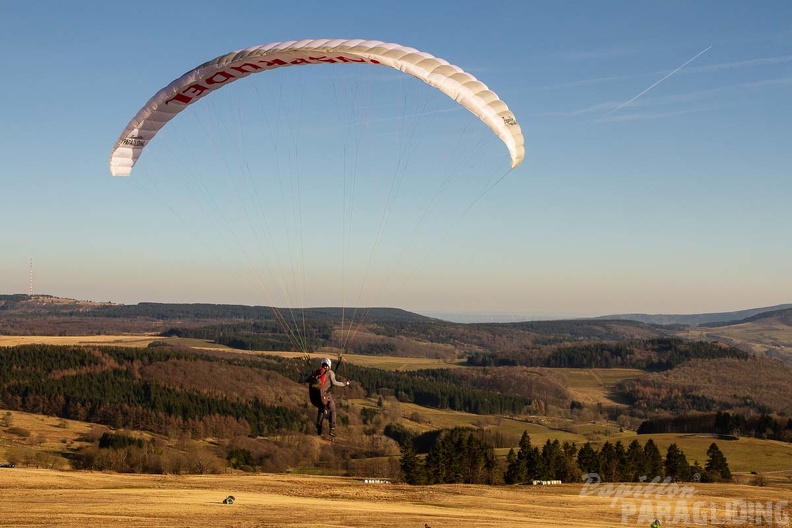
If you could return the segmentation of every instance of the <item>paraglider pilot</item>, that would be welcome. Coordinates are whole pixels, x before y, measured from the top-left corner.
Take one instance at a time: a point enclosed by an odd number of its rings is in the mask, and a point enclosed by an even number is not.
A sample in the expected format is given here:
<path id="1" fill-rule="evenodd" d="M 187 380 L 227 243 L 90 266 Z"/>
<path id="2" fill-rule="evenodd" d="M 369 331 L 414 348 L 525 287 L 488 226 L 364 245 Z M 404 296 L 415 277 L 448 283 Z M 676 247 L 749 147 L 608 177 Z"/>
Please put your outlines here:
<path id="1" fill-rule="evenodd" d="M 327 358 L 322 358 L 320 367 L 303 378 L 302 383 L 309 383 L 309 396 L 312 404 L 317 407 L 317 413 L 316 428 L 318 436 L 322 434 L 323 424 L 325 416 L 328 417 L 330 428 L 329 435 L 335 438 L 336 416 L 336 404 L 334 399 L 330 393 L 331 388 L 334 386 L 344 387 L 349 385 L 349 381 L 341 382 L 337 380 L 335 374 L 331 369 L 331 360 Z"/>

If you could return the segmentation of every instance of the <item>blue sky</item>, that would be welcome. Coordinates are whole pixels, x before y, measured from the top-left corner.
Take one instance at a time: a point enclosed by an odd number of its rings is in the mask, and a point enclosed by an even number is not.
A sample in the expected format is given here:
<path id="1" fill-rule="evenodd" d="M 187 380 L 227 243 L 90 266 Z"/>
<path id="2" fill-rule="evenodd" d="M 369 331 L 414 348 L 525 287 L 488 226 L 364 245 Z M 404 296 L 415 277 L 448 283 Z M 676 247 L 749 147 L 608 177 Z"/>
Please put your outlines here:
<path id="1" fill-rule="evenodd" d="M 687 313 L 733 310 L 789 302 L 792 297 L 792 147 L 792 4 L 784 1 L 499 2 L 255 2 L 9 2 L 0 3 L 0 67 L 5 74 L 0 86 L 0 293 L 27 293 L 29 258 L 35 260 L 34 292 L 83 299 L 129 303 L 148 301 L 278 304 L 394 306 L 422 313 L 477 313 L 519 318 L 597 315 L 622 312 Z M 375 67 L 334 71 L 332 67 L 294 68 L 286 74 L 268 72 L 240 82 L 240 88 L 210 95 L 192 115 L 180 115 L 153 141 L 129 180 L 110 177 L 107 157 L 120 131 L 151 95 L 184 72 L 218 55 L 253 45 L 305 38 L 367 38 L 413 46 L 462 67 L 490 86 L 516 114 L 526 139 L 526 162 L 509 174 L 506 151 L 483 125 L 423 84 Z M 275 172 L 299 176 L 299 194 L 293 179 L 258 210 L 284 220 L 268 244 L 259 240 L 261 225 L 234 202 L 274 187 Z M 236 199 L 210 172 L 243 147 L 261 179 L 252 183 L 237 175 Z M 344 160 L 356 162 L 352 222 L 343 219 Z M 211 198 L 183 177 L 197 165 L 205 170 Z M 353 158 L 338 145 L 343 132 L 364 133 Z M 438 174 L 454 173 L 454 184 L 433 203 Z M 218 126 L 221 138 L 210 147 L 197 131 Z M 265 102 L 266 113 L 251 112 L 240 132 L 236 115 Z M 404 179 L 396 194 L 383 193 L 403 170 Z M 481 197 L 481 181 L 502 180 Z M 411 130 L 409 154 L 398 147 Z M 300 122 L 297 140 L 287 124 Z M 262 271 L 279 263 L 275 278 Z"/>

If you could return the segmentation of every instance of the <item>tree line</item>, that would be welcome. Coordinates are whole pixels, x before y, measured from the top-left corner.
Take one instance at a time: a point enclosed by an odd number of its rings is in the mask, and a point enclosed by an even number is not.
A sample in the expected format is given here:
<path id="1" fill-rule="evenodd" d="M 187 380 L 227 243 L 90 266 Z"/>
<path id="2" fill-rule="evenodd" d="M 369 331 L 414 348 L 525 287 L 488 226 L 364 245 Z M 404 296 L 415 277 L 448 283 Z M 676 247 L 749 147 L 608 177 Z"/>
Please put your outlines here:
<path id="1" fill-rule="evenodd" d="M 700 413 L 647 420 L 642 423 L 638 430 L 638 434 L 671 433 L 701 433 L 716 434 L 726 436 L 746 436 L 764 439 L 792 442 L 792 418 L 784 418 L 764 413 L 756 415 L 746 416 L 726 411 L 718 411 L 714 413 Z"/>
<path id="2" fill-rule="evenodd" d="M 531 402 L 529 398 L 473 388 L 451 369 L 429 369 L 417 371 L 392 372 L 349 365 L 349 377 L 362 385 L 369 395 L 386 394 L 395 396 L 399 401 L 415 403 L 422 406 L 481 414 L 521 414 Z"/>
<path id="3" fill-rule="evenodd" d="M 471 366 L 521 366 L 559 368 L 634 368 L 651 371 L 664 371 L 672 369 L 683 363 L 696 359 L 706 359 L 731 358 L 746 359 L 751 355 L 739 349 L 717 343 L 701 341 L 687 341 L 676 338 L 656 338 L 643 340 L 607 342 L 593 342 L 558 346 L 545 353 L 526 354 L 513 351 L 495 352 L 476 352 L 468 355 L 467 364 Z"/>
<path id="4" fill-rule="evenodd" d="M 278 322 L 274 320 L 243 323 L 234 323 L 204 326 L 193 328 L 172 328 L 162 333 L 162 337 L 174 337 L 204 339 L 238 350 L 257 350 L 268 351 L 291 350 L 297 344 L 292 342 L 293 336 Z M 314 351 L 330 342 L 332 335 L 332 327 L 329 323 L 321 321 L 306 321 L 300 333 L 300 346 L 307 351 Z"/>
<path id="5" fill-rule="evenodd" d="M 714 441 L 708 448 L 706 466 L 701 467 L 697 461 L 690 465 L 684 453 L 676 444 L 670 444 L 664 458 L 651 438 L 642 446 L 636 438 L 626 448 L 620 440 L 614 443 L 606 441 L 598 451 L 588 442 L 578 449 L 574 443 L 548 440 L 541 449 L 532 445 L 528 433 L 523 433 L 518 450 L 511 449 L 507 457 L 506 482 L 515 484 L 541 480 L 559 480 L 567 482 L 580 479 L 583 474 L 598 474 L 603 481 L 614 482 L 636 482 L 669 479 L 675 481 L 691 481 L 716 482 L 731 479 L 731 474 L 725 457 Z"/>
<path id="6" fill-rule="evenodd" d="M 502 484 L 500 466 L 491 443 L 479 434 L 460 428 L 456 428 L 445 432 L 439 436 L 431 449 L 423 460 L 418 457 L 411 440 L 406 440 L 402 448 L 402 455 L 400 461 L 403 480 L 409 484 L 417 485 L 457 483 L 480 484 Z"/>
<path id="7" fill-rule="evenodd" d="M 727 459 L 714 441 L 709 447 L 705 464 L 689 463 L 685 454 L 676 444 L 670 444 L 664 457 L 651 438 L 642 446 L 636 438 L 626 448 L 622 442 L 605 442 L 599 450 L 587 442 L 579 449 L 575 443 L 547 440 L 541 448 L 533 446 L 526 430 L 521 437 L 518 450 L 510 449 L 504 465 L 497 462 L 491 440 L 479 432 L 457 428 L 442 433 L 424 459 L 419 457 L 411 438 L 401 438 L 402 451 L 401 464 L 403 480 L 410 484 L 468 483 L 473 484 L 530 484 L 535 481 L 579 482 L 584 475 L 598 475 L 602 482 L 650 482 L 654 480 L 714 482 L 728 481 L 732 479 Z"/>

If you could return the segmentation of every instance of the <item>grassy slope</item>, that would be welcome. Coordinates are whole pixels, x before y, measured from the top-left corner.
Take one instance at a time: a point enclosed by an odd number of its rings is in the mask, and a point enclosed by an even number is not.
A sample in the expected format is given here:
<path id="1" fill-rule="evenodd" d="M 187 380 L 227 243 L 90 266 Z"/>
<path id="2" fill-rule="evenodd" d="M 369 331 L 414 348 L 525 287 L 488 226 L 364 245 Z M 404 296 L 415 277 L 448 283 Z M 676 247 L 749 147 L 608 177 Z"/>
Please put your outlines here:
<path id="1" fill-rule="evenodd" d="M 711 435 L 695 434 L 679 434 L 673 433 L 667 434 L 639 435 L 631 434 L 613 435 L 609 440 L 614 442 L 620 439 L 626 446 L 634 439 L 638 439 L 641 444 L 645 443 L 647 439 L 652 438 L 664 456 L 669 444 L 676 443 L 684 452 L 690 464 L 697 460 L 703 467 L 707 458 L 706 452 L 710 445 L 715 442 L 727 458 L 731 470 L 735 472 L 759 472 L 792 470 L 792 444 L 778 441 L 750 438 L 741 438 L 737 440 L 721 440 Z"/>
<path id="2" fill-rule="evenodd" d="M 6 463 L 9 451 L 43 453 L 52 456 L 53 467 L 66 469 L 70 467 L 70 462 L 62 455 L 67 451 L 89 445 L 80 440 L 92 428 L 93 424 L 71 420 L 63 420 L 58 418 L 16 411 L 12 411 L 12 423 L 10 427 L 0 427 L 0 463 Z M 14 429 L 27 431 L 29 436 L 12 433 Z M 0 419 L 8 411 L 0 409 Z"/>
<path id="3" fill-rule="evenodd" d="M 622 368 L 606 369 L 582 369 L 561 368 L 552 370 L 563 372 L 567 380 L 567 388 L 574 399 L 584 403 L 594 403 L 601 402 L 609 405 L 618 404 L 612 398 L 611 392 L 615 385 L 625 380 L 638 378 L 645 374 L 643 370 Z"/>
<path id="4" fill-rule="evenodd" d="M 400 403 L 399 408 L 403 424 L 417 431 L 464 426 L 485 428 L 511 439 L 515 444 L 524 431 L 528 432 L 534 445 L 540 445 L 548 440 L 570 441 L 581 445 L 590 439 L 598 446 L 606 441 L 615 442 L 620 440 L 627 446 L 634 438 L 643 444 L 649 437 L 654 440 L 663 453 L 671 443 L 676 443 L 686 454 L 690 463 L 696 460 L 703 464 L 706 459 L 706 452 L 710 444 L 715 440 L 727 458 L 733 472 L 760 472 L 792 470 L 792 444 L 767 440 L 748 438 L 730 441 L 717 439 L 708 435 L 670 434 L 644 435 L 639 436 L 632 432 L 621 433 L 611 424 L 597 424 L 589 426 L 599 433 L 595 436 L 582 434 L 584 429 L 573 432 L 574 428 L 558 420 L 538 416 L 531 422 L 492 416 L 485 416 L 426 408 L 412 404 Z M 40 451 L 51 454 L 59 459 L 57 467 L 69 468 L 68 462 L 61 454 L 69 449 L 87 445 L 79 440 L 91 429 L 92 424 L 14 411 L 12 427 L 28 430 L 31 435 L 24 437 L 10 433 L 8 428 L 0 427 L 0 462 L 6 462 L 6 454 L 9 449 Z M 349 400 L 350 404 L 372 406 L 371 402 L 363 400 Z M 498 449 L 499 455 L 505 455 L 509 448 Z M 563 430 L 556 428 L 562 426 L 569 430 Z M 0 410 L 0 416 L 6 413 Z"/>
<path id="5" fill-rule="evenodd" d="M 561 441 L 585 442 L 585 438 L 581 435 L 549 427 L 538 422 L 545 419 L 537 418 L 535 422 L 530 422 L 501 417 L 465 413 L 426 408 L 414 404 L 400 403 L 401 413 L 405 418 L 402 422 L 405 426 L 420 432 L 442 428 L 465 427 L 479 427 L 503 434 L 514 439 L 515 445 L 524 431 L 528 431 L 534 443 L 539 442 L 543 443 L 548 439 L 552 440 L 557 438 Z M 417 421 L 412 419 L 416 415 L 421 418 Z"/>

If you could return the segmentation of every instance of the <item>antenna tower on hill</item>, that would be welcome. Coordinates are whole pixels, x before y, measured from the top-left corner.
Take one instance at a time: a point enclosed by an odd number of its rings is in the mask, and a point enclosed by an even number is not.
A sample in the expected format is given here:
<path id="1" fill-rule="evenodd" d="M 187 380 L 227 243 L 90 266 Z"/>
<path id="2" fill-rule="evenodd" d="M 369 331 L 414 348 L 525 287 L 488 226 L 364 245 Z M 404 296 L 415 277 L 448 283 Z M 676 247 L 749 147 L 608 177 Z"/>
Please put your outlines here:
<path id="1" fill-rule="evenodd" d="M 33 292 L 33 259 L 34 258 L 30 257 L 29 279 L 29 296 L 31 296 L 32 298 Z"/>

